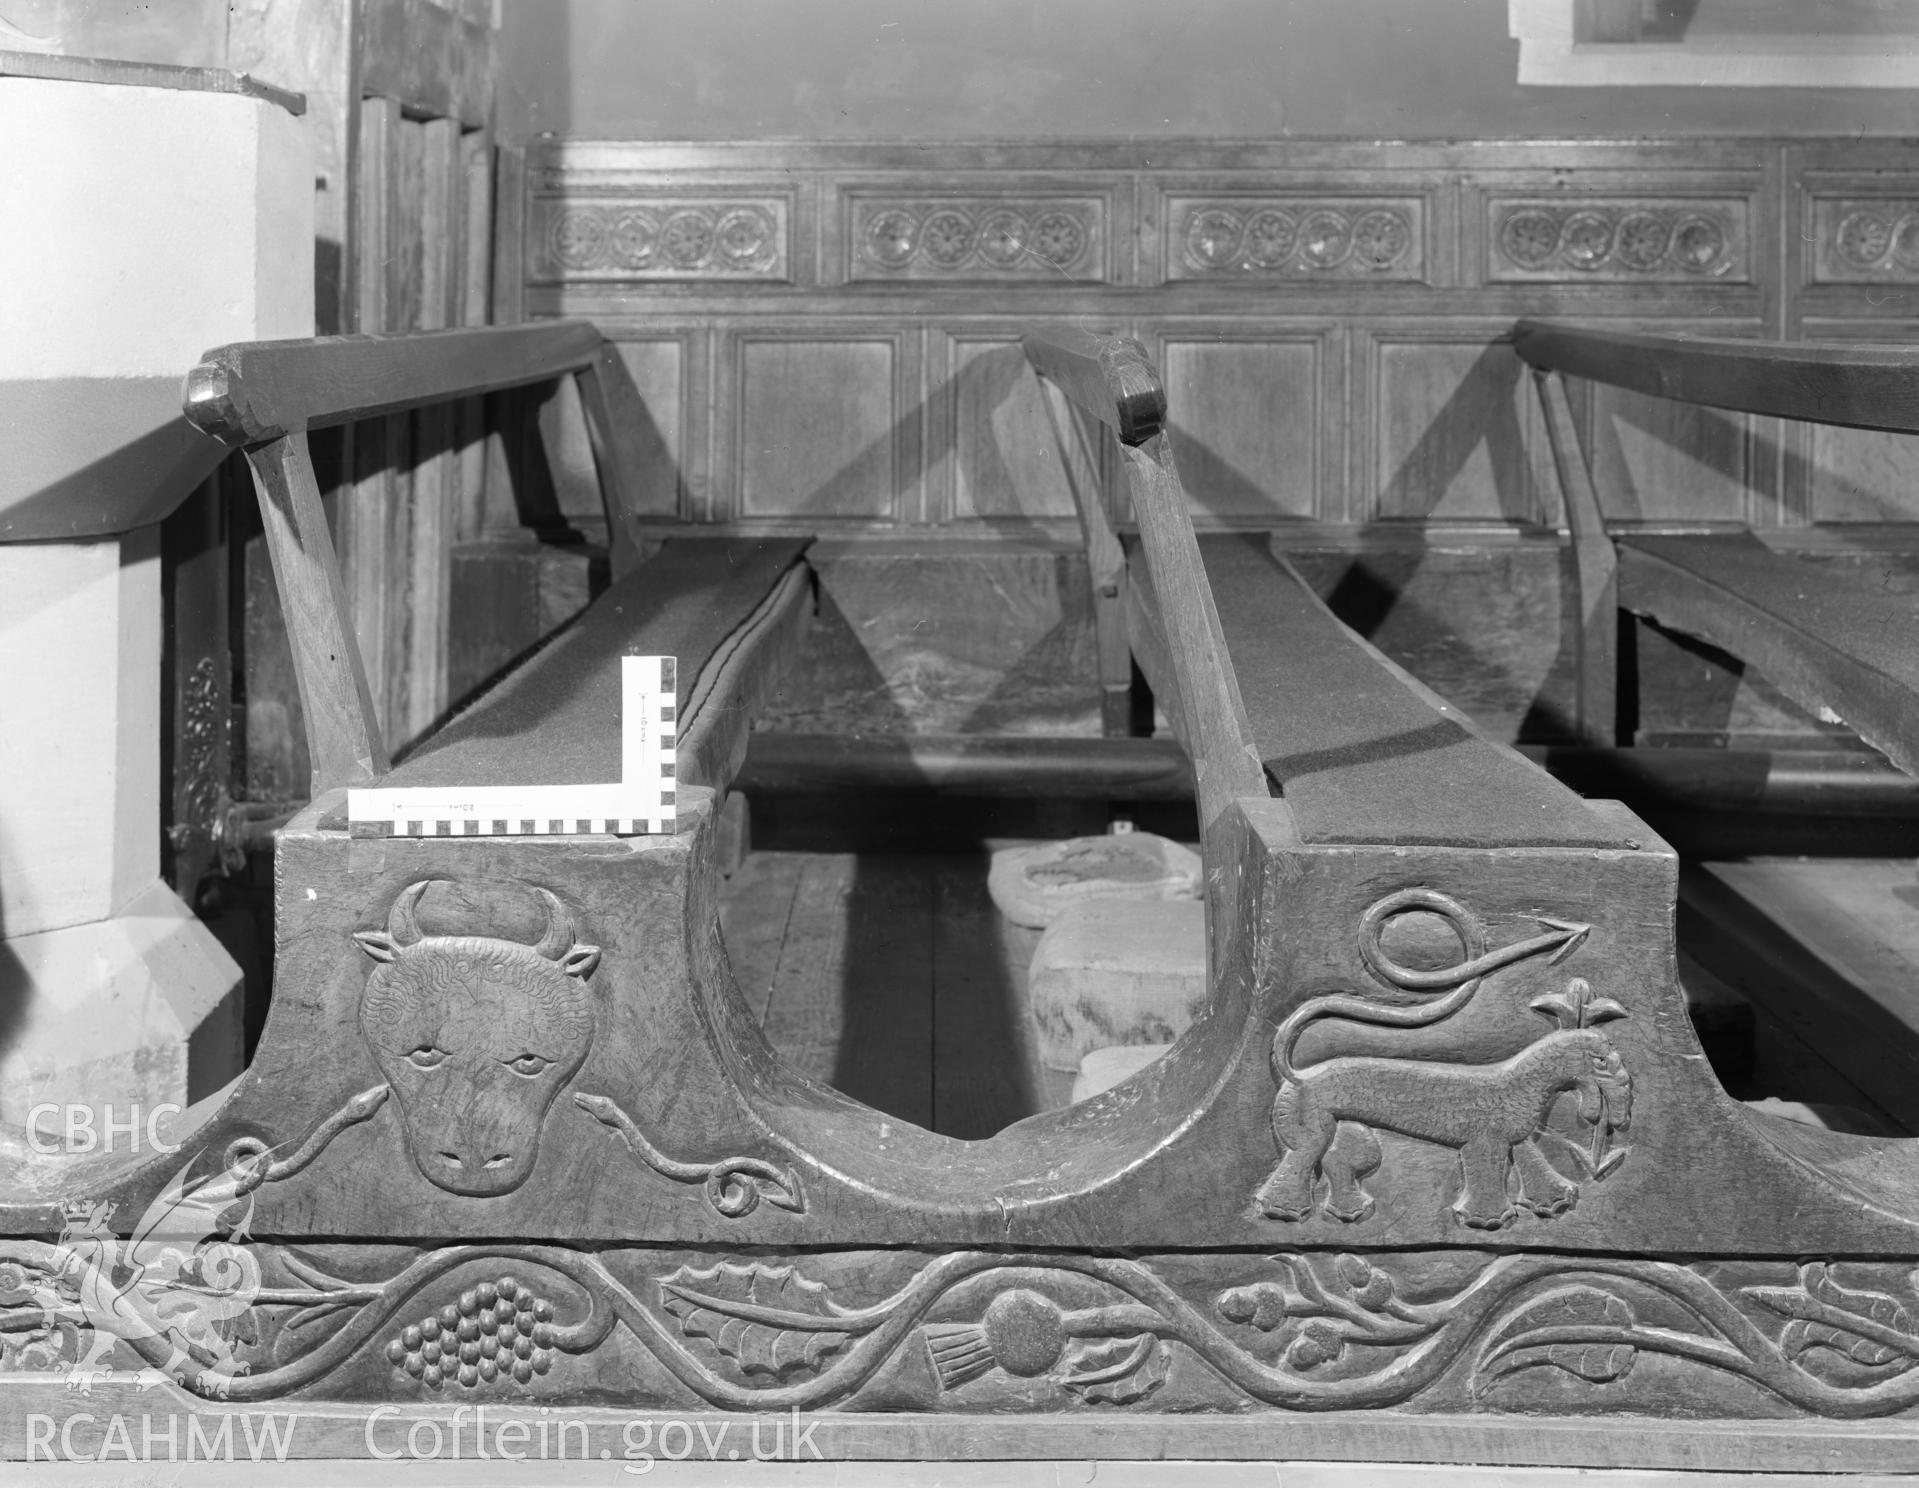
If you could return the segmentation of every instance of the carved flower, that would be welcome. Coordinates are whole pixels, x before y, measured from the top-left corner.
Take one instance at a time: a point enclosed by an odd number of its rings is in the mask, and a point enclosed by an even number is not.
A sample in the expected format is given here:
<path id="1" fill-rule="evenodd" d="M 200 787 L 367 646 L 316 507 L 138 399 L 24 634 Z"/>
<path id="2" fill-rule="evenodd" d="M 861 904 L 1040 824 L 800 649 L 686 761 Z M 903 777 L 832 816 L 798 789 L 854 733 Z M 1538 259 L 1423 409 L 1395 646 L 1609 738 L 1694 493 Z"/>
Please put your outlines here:
<path id="1" fill-rule="evenodd" d="M 666 256 L 677 269 L 693 269 L 705 265 L 712 251 L 714 238 L 713 225 L 705 213 L 690 209 L 683 209 L 668 215 L 661 233 L 661 245 Z"/>
<path id="2" fill-rule="evenodd" d="M 1599 268 L 1612 253 L 1614 229 L 1610 220 L 1599 212 L 1583 211 L 1568 216 L 1561 233 L 1561 245 L 1565 258 L 1572 267 L 1583 270 Z"/>
<path id="3" fill-rule="evenodd" d="M 1544 269 L 1559 249 L 1560 225 L 1554 213 L 1541 209 L 1523 209 L 1507 215 L 1501 230 L 1500 241 L 1503 254 L 1517 267 L 1527 270 Z"/>
<path id="4" fill-rule="evenodd" d="M 1405 218 L 1395 211 L 1380 209 L 1363 214 L 1353 228 L 1353 255 L 1364 268 L 1381 272 L 1391 267 L 1405 255 L 1411 243 L 1411 232 Z"/>
<path id="5" fill-rule="evenodd" d="M 1322 209 L 1308 214 L 1300 226 L 1301 253 L 1313 268 L 1330 269 L 1344 262 L 1351 250 L 1353 241 L 1352 226 L 1343 214 L 1329 209 Z"/>
<path id="6" fill-rule="evenodd" d="M 1269 270 L 1283 267 L 1291 257 L 1297 243 L 1298 229 L 1295 219 L 1285 211 L 1275 208 L 1268 208 L 1255 213 L 1247 223 L 1245 237 L 1246 257 L 1253 266 Z"/>
<path id="7" fill-rule="evenodd" d="M 1065 268 L 1077 261 L 1085 250 L 1087 235 L 1081 223 L 1069 213 L 1054 210 L 1041 216 L 1034 227 L 1033 246 L 1038 255 L 1057 267 Z"/>
<path id="8" fill-rule="evenodd" d="M 757 207 L 741 206 L 729 209 L 720 218 L 715 231 L 715 240 L 720 254 L 729 268 L 742 271 L 760 270 L 771 265 L 775 257 L 776 228 L 768 214 Z"/>
<path id="9" fill-rule="evenodd" d="M 1230 267 L 1238 254 L 1244 227 L 1238 215 L 1222 208 L 1207 208 L 1193 212 L 1188 220 L 1186 239 L 1189 258 L 1201 268 L 1218 269 Z"/>
<path id="10" fill-rule="evenodd" d="M 1015 267 L 1024 256 L 1028 245 L 1030 229 L 1026 217 L 1012 209 L 1000 209 L 989 214 L 980 226 L 979 253 L 999 269 Z"/>
<path id="11" fill-rule="evenodd" d="M 658 241 L 658 226 L 652 214 L 643 210 L 635 209 L 621 212 L 613 219 L 610 236 L 611 253 L 616 263 L 625 268 L 643 268 L 653 259 Z"/>
<path id="12" fill-rule="evenodd" d="M 1892 254 L 1896 261 L 1906 270 L 1919 270 L 1919 213 L 1909 213 L 1896 224 L 1892 237 Z"/>
<path id="13" fill-rule="evenodd" d="M 935 212 L 927 221 L 922 236 L 923 250 L 927 258 L 942 268 L 951 269 L 962 265 L 972 254 L 978 235 L 974 222 L 964 213 L 954 210 Z"/>
<path id="14" fill-rule="evenodd" d="M 549 245 L 558 264 L 571 269 L 591 268 L 600 258 L 606 241 L 606 225 L 602 216 L 597 210 L 585 208 L 567 208 L 557 213 L 552 219 L 549 231 Z"/>
<path id="15" fill-rule="evenodd" d="M 865 236 L 868 256 L 884 267 L 901 268 L 911 260 L 918 243 L 919 223 L 911 214 L 899 209 L 888 209 L 877 214 L 868 223 Z"/>
<path id="16" fill-rule="evenodd" d="M 1703 272 L 1713 267 L 1722 257 L 1726 248 L 1725 236 L 1719 224 L 1710 218 L 1702 216 L 1691 216 L 1682 221 L 1673 232 L 1672 254 L 1684 269 L 1695 272 Z"/>
<path id="17" fill-rule="evenodd" d="M 1616 251 L 1619 262 L 1627 269 L 1643 272 L 1657 268 L 1666 256 L 1672 235 L 1669 225 L 1652 212 L 1635 212 L 1626 216 L 1619 224 L 1616 237 Z"/>
<path id="18" fill-rule="evenodd" d="M 1857 211 L 1846 216 L 1837 227 L 1836 241 L 1839 253 L 1848 261 L 1858 267 L 1876 267 L 1886 255 L 1892 244 L 1892 225 L 1885 216 L 1875 211 Z"/>

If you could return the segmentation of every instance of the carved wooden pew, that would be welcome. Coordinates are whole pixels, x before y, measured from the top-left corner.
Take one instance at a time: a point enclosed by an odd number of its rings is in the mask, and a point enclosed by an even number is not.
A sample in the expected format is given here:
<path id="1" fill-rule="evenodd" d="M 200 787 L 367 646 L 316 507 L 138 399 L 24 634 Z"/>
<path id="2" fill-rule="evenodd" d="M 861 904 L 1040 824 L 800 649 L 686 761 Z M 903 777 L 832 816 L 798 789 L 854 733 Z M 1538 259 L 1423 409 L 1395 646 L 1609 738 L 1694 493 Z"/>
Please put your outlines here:
<path id="1" fill-rule="evenodd" d="M 691 788 L 672 838 L 354 839 L 319 804 L 279 839 L 281 982 L 253 1071 L 175 1156 L 9 1183 L 0 1252 L 15 1290 L 80 1317 L 111 1280 L 124 1348 L 196 1398 L 319 1413 L 350 1456 L 417 1419 L 484 1404 L 488 1422 L 578 1419 L 617 1452 L 620 1426 L 806 1414 L 826 1457 L 1165 1456 L 1895 1470 L 1908 1465 L 1919 1365 L 1919 1151 L 1760 1118 L 1719 1090 L 1691 1034 L 1672 959 L 1675 856 L 1624 808 L 1568 794 L 1341 629 L 1285 567 L 1255 546 L 1195 539 L 1173 459 L 1158 378 L 1136 344 L 1033 337 L 1034 364 L 1120 439 L 1140 537 L 1124 572 L 1128 633 L 1190 752 L 1205 831 L 1212 1004 L 1167 1056 L 1098 1097 L 971 1142 L 919 1130 L 784 1069 L 746 1010 L 717 935 L 710 811 Z M 62 1214 L 61 1195 L 198 1224 L 199 1260 L 128 1277 L 129 1222 Z M 58 1377 L 15 1388 L 15 1410 L 68 1411 Z M 457 1182 L 444 1158 L 472 1149 L 483 1161 Z M 179 1318 L 221 1322 L 183 1338 Z"/>
<path id="2" fill-rule="evenodd" d="M 1914 646 L 1916 609 L 1910 598 L 1836 569 L 1812 570 L 1750 535 L 1652 535 L 1607 529 L 1607 498 L 1578 439 L 1563 379 L 1570 376 L 1695 405 L 1871 430 L 1919 434 L 1919 354 L 1907 347 L 1814 345 L 1666 336 L 1522 320 L 1514 333 L 1515 350 L 1532 366 L 1565 499 L 1583 619 L 1579 639 L 1581 716 L 1593 743 L 1625 742 L 1617 715 L 1616 611 L 1623 609 L 1701 638 L 1746 660 L 1806 709 L 1845 722 L 1908 773 L 1919 772 L 1919 646 Z"/>
<path id="3" fill-rule="evenodd" d="M 1761 342 L 1652 335 L 1524 320 L 1515 330 L 1515 349 L 1531 365 L 1566 504 L 1579 603 L 1579 710 L 1591 742 L 1631 744 L 1637 727 L 1617 683 L 1622 627 L 1635 615 L 1707 641 L 1741 659 L 1794 701 L 1827 722 L 1843 722 L 1908 775 L 1919 774 L 1919 603 L 1884 576 L 1793 558 L 1749 532 L 1658 534 L 1608 525 L 1624 504 L 1580 445 L 1564 380 L 1572 377 L 1701 406 L 1863 429 L 1919 434 L 1919 354 L 1909 347 Z M 1864 1097 L 1907 1127 L 1919 1130 L 1919 1005 L 1896 967 L 1916 939 L 1898 898 L 1912 876 L 1908 860 L 1835 864 L 1764 860 L 1689 869 L 1680 890 L 1693 937 L 1725 976 L 1831 1062 Z"/>

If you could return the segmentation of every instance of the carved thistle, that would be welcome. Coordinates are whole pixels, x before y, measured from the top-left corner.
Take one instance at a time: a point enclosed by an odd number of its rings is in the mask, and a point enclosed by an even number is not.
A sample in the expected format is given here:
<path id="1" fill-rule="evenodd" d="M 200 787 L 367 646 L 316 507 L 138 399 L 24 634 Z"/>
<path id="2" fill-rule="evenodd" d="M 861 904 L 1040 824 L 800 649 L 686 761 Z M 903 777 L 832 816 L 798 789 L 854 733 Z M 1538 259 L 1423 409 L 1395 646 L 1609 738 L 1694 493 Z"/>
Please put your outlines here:
<path id="1" fill-rule="evenodd" d="M 1688 282 L 1704 279 L 1743 283 L 1750 279 L 1745 201 L 1637 202 L 1583 198 L 1573 203 L 1562 199 L 1492 201 L 1489 206 L 1492 281 L 1601 280 L 1632 282 Z"/>
<path id="2" fill-rule="evenodd" d="M 1584 1178 L 1602 1178 L 1619 1164 L 1626 1150 L 1611 1147 L 1612 1134 L 1630 1123 L 1631 1079 L 1600 1025 L 1627 1016 L 1625 1008 L 1574 977 L 1561 994 L 1541 995 L 1530 1005 L 1557 1027 L 1508 1059 L 1481 1064 L 1414 1058 L 1335 1056 L 1303 1069 L 1295 1062 L 1299 1039 L 1313 1023 L 1332 1018 L 1396 1029 L 1428 1028 L 1462 1012 L 1492 972 L 1541 955 L 1557 965 L 1585 942 L 1589 926 L 1541 918 L 1542 933 L 1490 950 L 1480 919 L 1456 900 L 1432 890 L 1416 887 L 1385 896 L 1368 909 L 1359 928 L 1360 959 L 1388 996 L 1367 989 L 1331 992 L 1307 999 L 1285 1018 L 1274 1035 L 1272 1059 L 1278 1086 L 1271 1123 L 1282 1158 L 1258 1192 L 1258 1209 L 1270 1218 L 1291 1222 L 1321 1214 L 1348 1224 L 1370 1216 L 1375 1201 L 1361 1183 L 1382 1164 L 1378 1130 L 1457 1150 L 1460 1182 L 1452 1210 L 1460 1223 L 1483 1230 L 1505 1227 L 1522 1209 L 1547 1218 L 1571 1209 Z M 1386 948 L 1385 936 L 1396 923 L 1411 917 L 1435 918 L 1456 936 L 1463 958 L 1446 967 L 1403 966 Z M 1588 1140 L 1582 1146 L 1548 1125 L 1556 1106 L 1570 1094 Z"/>
<path id="3" fill-rule="evenodd" d="M 1424 203 L 1418 198 L 1363 200 L 1274 197 L 1207 200 L 1172 198 L 1166 205 L 1172 240 L 1167 258 L 1170 279 L 1261 276 L 1270 277 L 1351 277 L 1415 282 L 1424 278 Z"/>

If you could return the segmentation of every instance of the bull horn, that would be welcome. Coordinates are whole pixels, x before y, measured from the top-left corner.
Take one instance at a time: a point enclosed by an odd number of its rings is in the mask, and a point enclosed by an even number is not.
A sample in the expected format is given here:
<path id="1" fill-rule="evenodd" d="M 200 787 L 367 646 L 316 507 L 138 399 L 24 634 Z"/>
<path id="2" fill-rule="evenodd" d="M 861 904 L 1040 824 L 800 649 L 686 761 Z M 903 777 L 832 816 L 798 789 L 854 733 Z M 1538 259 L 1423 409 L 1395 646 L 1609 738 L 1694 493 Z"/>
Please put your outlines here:
<path id="1" fill-rule="evenodd" d="M 416 943 L 423 938 L 416 920 L 416 912 L 419 901 L 433 881 L 423 880 L 404 889 L 395 900 L 390 910 L 387 928 L 389 937 L 396 946 L 408 946 Z"/>
<path id="2" fill-rule="evenodd" d="M 572 917 L 560 900 L 550 891 L 542 887 L 536 889 L 546 908 L 546 929 L 534 948 L 538 954 L 551 961 L 560 961 L 575 945 L 575 935 Z"/>

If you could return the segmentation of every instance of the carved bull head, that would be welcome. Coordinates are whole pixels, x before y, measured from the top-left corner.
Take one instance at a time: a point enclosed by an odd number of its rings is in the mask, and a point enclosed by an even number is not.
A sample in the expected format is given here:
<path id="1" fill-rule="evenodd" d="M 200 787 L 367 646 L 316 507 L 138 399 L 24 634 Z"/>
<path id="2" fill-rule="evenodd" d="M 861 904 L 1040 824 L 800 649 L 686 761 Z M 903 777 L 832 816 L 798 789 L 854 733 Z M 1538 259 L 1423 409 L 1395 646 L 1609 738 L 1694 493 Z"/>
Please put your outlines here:
<path id="1" fill-rule="evenodd" d="M 545 1118 L 558 1092 L 584 1062 L 595 1028 L 594 993 L 585 985 L 601 957 L 599 947 L 576 943 L 571 915 L 550 891 L 536 890 L 546 909 L 546 930 L 535 945 L 486 937 L 422 935 L 414 916 L 430 880 L 409 885 L 394 901 L 385 930 L 356 933 L 354 939 L 378 964 L 369 977 L 360 1004 L 361 1027 L 393 1093 L 413 1160 L 425 1178 L 451 1193 L 491 1197 L 515 1190 L 532 1171 Z"/>

